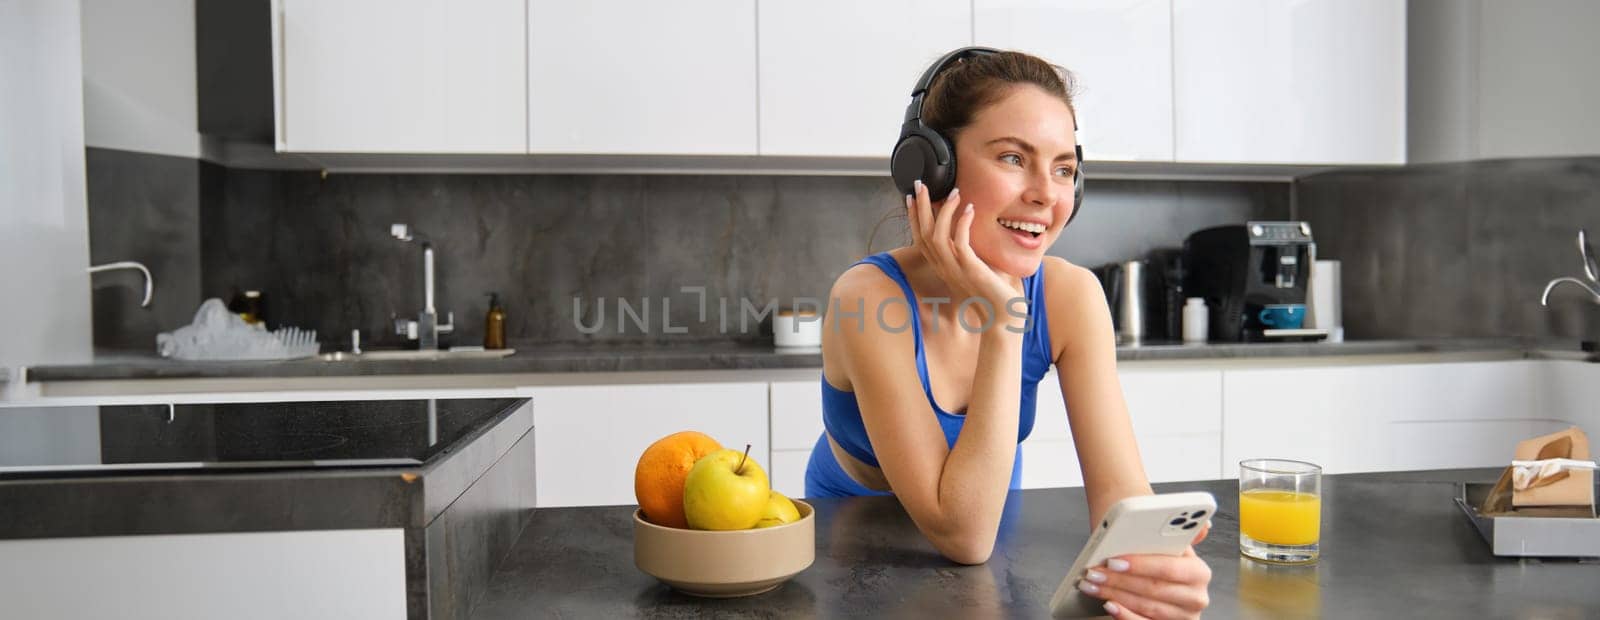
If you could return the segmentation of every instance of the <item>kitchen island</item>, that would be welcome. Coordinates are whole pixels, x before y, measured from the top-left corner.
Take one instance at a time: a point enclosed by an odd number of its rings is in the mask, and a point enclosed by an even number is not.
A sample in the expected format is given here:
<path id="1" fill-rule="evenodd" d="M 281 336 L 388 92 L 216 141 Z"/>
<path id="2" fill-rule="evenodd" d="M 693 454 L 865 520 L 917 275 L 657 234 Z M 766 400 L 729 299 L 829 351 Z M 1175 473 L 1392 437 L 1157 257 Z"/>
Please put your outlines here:
<path id="1" fill-rule="evenodd" d="M 983 566 L 955 565 L 935 553 L 893 498 L 816 499 L 816 563 L 771 593 L 730 600 L 701 599 L 674 592 L 633 566 L 631 506 L 537 510 L 472 613 L 478 619 L 549 617 L 909 617 L 1048 618 L 1047 603 L 1091 529 L 1082 488 L 1013 491 L 992 558 Z M 1208 618 L 1600 618 L 1600 562 L 1565 560 L 1520 560 L 1495 557 L 1453 502 L 1462 481 L 1493 481 L 1495 469 L 1326 476 L 1325 480 L 1321 562 L 1307 567 L 1268 566 L 1238 555 L 1237 482 L 1229 480 L 1155 485 L 1159 492 L 1199 490 L 1214 493 L 1219 505 L 1212 534 L 1196 549 L 1214 570 Z"/>
<path id="2" fill-rule="evenodd" d="M 0 407 L 0 602 L 0 617 L 318 618 L 462 618 L 529 516 L 535 500 L 533 414 L 527 398 L 226 402 L 153 405 Z"/>

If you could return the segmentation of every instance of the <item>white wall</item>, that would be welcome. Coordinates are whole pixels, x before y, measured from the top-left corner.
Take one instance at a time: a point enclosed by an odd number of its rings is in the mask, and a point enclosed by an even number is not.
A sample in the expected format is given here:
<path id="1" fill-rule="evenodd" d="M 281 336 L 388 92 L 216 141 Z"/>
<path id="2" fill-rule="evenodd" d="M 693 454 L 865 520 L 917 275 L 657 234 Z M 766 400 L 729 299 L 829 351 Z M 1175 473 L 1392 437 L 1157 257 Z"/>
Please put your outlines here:
<path id="1" fill-rule="evenodd" d="M 14 371 L 19 364 L 81 362 L 91 355 L 90 285 L 86 271 L 89 260 L 86 207 L 79 7 L 78 0 L 0 0 L 0 131 L 0 300 L 0 366 Z"/>
<path id="2" fill-rule="evenodd" d="M 198 158 L 200 153 L 197 114 L 194 0 L 82 0 L 84 119 L 85 142 L 88 146 Z"/>

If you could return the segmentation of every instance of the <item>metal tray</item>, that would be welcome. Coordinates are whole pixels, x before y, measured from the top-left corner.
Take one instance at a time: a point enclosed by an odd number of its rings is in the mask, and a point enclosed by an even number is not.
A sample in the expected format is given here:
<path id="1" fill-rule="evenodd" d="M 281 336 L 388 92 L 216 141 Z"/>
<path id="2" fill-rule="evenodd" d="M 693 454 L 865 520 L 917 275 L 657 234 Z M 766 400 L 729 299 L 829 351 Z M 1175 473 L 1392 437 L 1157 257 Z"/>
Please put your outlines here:
<path id="1" fill-rule="evenodd" d="M 1600 557 L 1600 518 L 1516 517 L 1484 517 L 1478 513 L 1477 508 L 1493 487 L 1493 483 L 1463 483 L 1461 495 L 1453 499 L 1489 545 L 1494 555 L 1508 557 Z"/>

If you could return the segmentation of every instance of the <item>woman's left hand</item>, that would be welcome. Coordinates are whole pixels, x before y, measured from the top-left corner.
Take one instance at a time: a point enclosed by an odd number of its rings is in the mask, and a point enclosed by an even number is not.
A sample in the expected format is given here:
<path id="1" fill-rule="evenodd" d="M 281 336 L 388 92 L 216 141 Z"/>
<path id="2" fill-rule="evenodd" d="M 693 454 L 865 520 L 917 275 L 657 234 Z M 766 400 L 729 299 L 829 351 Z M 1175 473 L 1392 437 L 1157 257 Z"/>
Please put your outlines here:
<path id="1" fill-rule="evenodd" d="M 1107 601 L 1106 611 L 1114 617 L 1127 620 L 1146 619 L 1156 620 L 1197 618 L 1209 604 L 1208 587 L 1212 574 L 1205 562 L 1197 556 L 1191 546 L 1181 556 L 1145 555 L 1130 555 L 1108 560 L 1105 565 L 1091 569 L 1079 586 L 1085 593 Z M 1209 525 L 1192 542 L 1197 545 L 1209 531 Z"/>

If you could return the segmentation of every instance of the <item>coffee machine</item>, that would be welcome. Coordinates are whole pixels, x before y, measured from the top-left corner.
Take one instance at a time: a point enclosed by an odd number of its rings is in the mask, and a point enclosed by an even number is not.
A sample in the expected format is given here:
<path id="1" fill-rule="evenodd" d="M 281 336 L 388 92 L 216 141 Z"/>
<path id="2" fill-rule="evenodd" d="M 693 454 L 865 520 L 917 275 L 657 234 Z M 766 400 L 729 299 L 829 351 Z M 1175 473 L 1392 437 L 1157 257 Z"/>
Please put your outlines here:
<path id="1" fill-rule="evenodd" d="M 1296 221 L 1251 221 L 1246 223 L 1209 228 L 1192 233 L 1185 241 L 1184 252 L 1188 268 L 1184 280 L 1185 295 L 1204 298 L 1210 308 L 1210 337 L 1212 341 L 1239 342 L 1318 340 L 1327 337 L 1327 329 L 1308 329 L 1304 327 L 1309 280 L 1315 258 L 1315 246 L 1308 223 Z"/>

